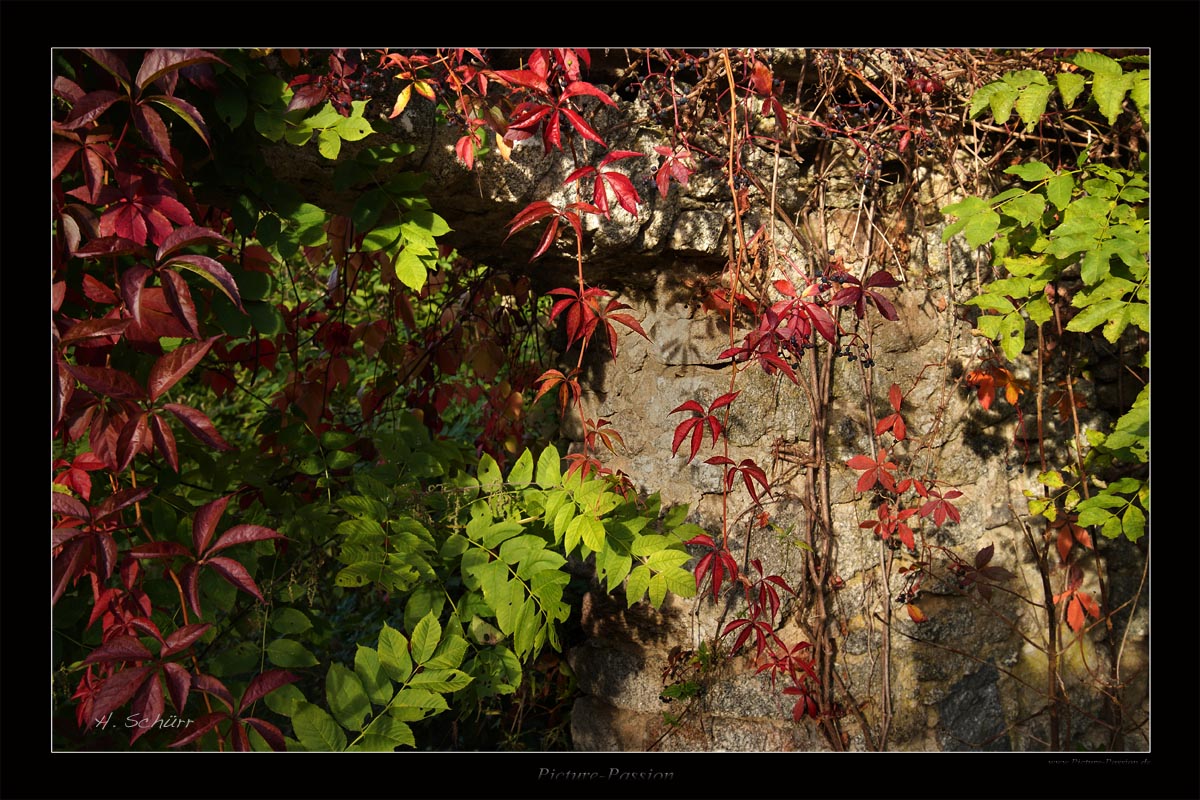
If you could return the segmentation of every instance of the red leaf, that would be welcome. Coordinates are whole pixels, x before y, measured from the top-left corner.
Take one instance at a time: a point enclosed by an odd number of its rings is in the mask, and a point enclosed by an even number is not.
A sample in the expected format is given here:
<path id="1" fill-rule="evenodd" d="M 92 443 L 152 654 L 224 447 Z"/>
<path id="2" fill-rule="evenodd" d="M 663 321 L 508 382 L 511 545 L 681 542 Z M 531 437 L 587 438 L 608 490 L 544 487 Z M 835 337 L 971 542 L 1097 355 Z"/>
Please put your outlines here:
<path id="1" fill-rule="evenodd" d="M 257 598 L 261 602 L 265 602 L 263 597 L 252 577 L 243 565 L 233 559 L 218 556 L 213 558 L 207 559 L 204 563 L 210 566 L 228 582 L 245 592 Z"/>
<path id="2" fill-rule="evenodd" d="M 202 617 L 199 596 L 199 568 L 194 561 L 185 565 L 179 575 L 181 584 L 189 605 L 196 617 Z"/>
<path id="3" fill-rule="evenodd" d="M 500 70 L 490 73 L 495 77 L 505 82 L 543 93 L 548 93 L 549 87 L 545 80 L 544 76 L 530 70 Z"/>
<path id="4" fill-rule="evenodd" d="M 207 416 L 195 409 L 181 404 L 169 403 L 164 405 L 164 408 L 174 414 L 195 437 L 203 443 L 215 449 L 225 451 L 233 448 L 220 436 Z"/>
<path id="5" fill-rule="evenodd" d="M 169 558 L 190 555 L 185 547 L 177 542 L 163 541 L 157 541 L 140 544 L 133 547 L 127 552 L 130 557 L 136 559 L 146 559 Z"/>
<path id="6" fill-rule="evenodd" d="M 97 647 L 84 659 L 84 664 L 132 661 L 148 661 L 153 659 L 153 654 L 134 636 L 129 635 L 115 638 Z"/>
<path id="7" fill-rule="evenodd" d="M 85 319 L 76 323 L 61 337 L 60 344 L 65 345 L 91 338 L 113 337 L 113 343 L 119 337 L 130 324 L 130 319 L 116 319 L 102 318 L 100 319 Z"/>
<path id="8" fill-rule="evenodd" d="M 1071 599 L 1068 605 L 1067 612 L 1067 621 L 1072 631 L 1079 631 L 1085 622 L 1084 609 L 1078 595 L 1074 595 Z"/>
<path id="9" fill-rule="evenodd" d="M 165 705 L 161 683 L 155 674 L 143 683 L 135 694 L 131 706 L 132 718 L 139 721 L 146 720 L 153 722 L 161 720 Z M 150 731 L 153 726 L 137 724 L 130 740 L 131 744 Z"/>
<path id="10" fill-rule="evenodd" d="M 599 166 L 603 167 L 618 160 L 633 157 L 644 157 L 643 153 L 632 151 L 615 150 L 617 151 L 610 151 L 601 161 Z"/>
<path id="11" fill-rule="evenodd" d="M 258 732 L 274 751 L 279 752 L 286 751 L 286 744 L 285 739 L 282 733 L 276 726 L 271 723 L 261 719 L 252 717 L 241 720 Z"/>
<path id="12" fill-rule="evenodd" d="M 191 225 L 184 225 L 172 231 L 159 246 L 155 255 L 155 262 L 162 265 L 166 259 L 180 250 L 184 247 L 203 244 L 222 245 L 228 247 L 232 247 L 230 240 L 221 234 L 206 227 Z"/>
<path id="13" fill-rule="evenodd" d="M 98 90 L 87 94 L 74 103 L 72 108 L 66 119 L 59 127 L 66 130 L 72 130 L 80 128 L 95 120 L 114 104 L 123 99 L 122 95 L 110 90 Z"/>
<path id="14" fill-rule="evenodd" d="M 559 222 L 558 217 L 554 217 L 548 226 L 530 260 L 535 260 L 547 251 L 556 238 Z"/>
<path id="15" fill-rule="evenodd" d="M 284 535 L 272 529 L 263 526 L 247 524 L 241 524 L 233 527 L 226 531 L 211 547 L 207 552 L 211 554 L 238 544 L 276 539 L 287 539 Z"/>
<path id="16" fill-rule="evenodd" d="M 103 522 L 120 511 L 137 503 L 149 496 L 154 488 L 150 486 L 145 487 L 125 489 L 116 492 L 107 498 L 93 510 L 93 517 L 97 523 Z"/>
<path id="17" fill-rule="evenodd" d="M 144 445 L 149 441 L 149 430 L 147 426 L 145 412 L 139 412 L 128 419 L 121 432 L 117 442 L 117 471 L 122 472 L 127 469 L 137 455 L 143 451 Z"/>
<path id="18" fill-rule="evenodd" d="M 151 370 L 148 382 L 150 401 L 155 401 L 196 366 L 208 352 L 219 337 L 215 336 L 203 341 L 181 346 L 157 360 Z"/>
<path id="19" fill-rule="evenodd" d="M 168 747 L 179 747 L 197 740 L 215 728 L 220 723 L 230 718 L 226 712 L 215 712 L 202 716 L 186 729 L 181 736 L 170 743 Z"/>
<path id="20" fill-rule="evenodd" d="M 642 201 L 630 179 L 621 173 L 607 171 L 604 175 L 609 184 L 613 189 L 622 208 L 635 217 L 637 217 L 638 206 Z"/>
<path id="21" fill-rule="evenodd" d="M 727 393 L 716 398 L 709 407 L 708 412 L 710 414 L 717 409 L 727 406 L 741 393 L 739 389 L 738 391 Z"/>
<path id="22" fill-rule="evenodd" d="M 615 107 L 617 106 L 610 96 L 597 87 L 589 83 L 581 81 L 573 81 L 568 85 L 561 95 L 561 99 L 567 99 L 571 97 L 585 95 L 595 97 L 601 100 L 606 104 Z"/>
<path id="23" fill-rule="evenodd" d="M 285 685 L 293 683 L 299 680 L 300 676 L 286 670 L 274 669 L 260 674 L 251 680 L 244 693 L 238 709 L 239 714 L 247 709 L 264 696 Z"/>
<path id="24" fill-rule="evenodd" d="M 186 649 L 202 636 L 212 626 L 208 623 L 195 623 L 181 627 L 167 636 L 160 657 L 164 658 L 173 655 Z"/>
<path id="25" fill-rule="evenodd" d="M 166 73 L 201 63 L 226 63 L 215 55 L 200 49 L 154 49 L 145 56 L 136 76 L 135 83 L 138 88 L 143 90 L 148 85 L 159 79 Z"/>
<path id="26" fill-rule="evenodd" d="M 587 123 L 582 116 L 570 108 L 565 106 L 560 109 L 574 127 L 580 134 L 584 138 L 594 142 L 604 147 L 607 146 L 603 140 Z M 557 134 L 558 118 L 556 114 L 552 121 Z"/>
<path id="27" fill-rule="evenodd" d="M 155 110 L 144 104 L 139 103 L 133 106 L 131 112 L 136 128 L 143 138 L 163 161 L 169 164 L 173 164 L 169 132 L 165 124 Z"/>
<path id="28" fill-rule="evenodd" d="M 192 534 L 194 554 L 199 557 L 205 554 L 220 519 L 230 502 L 231 496 L 224 496 L 211 501 L 197 509 L 193 518 Z"/>
<path id="29" fill-rule="evenodd" d="M 89 730 L 96 720 L 103 719 L 130 700 L 146 681 L 155 679 L 155 669 L 152 665 L 121 670 L 109 676 L 98 686 L 93 696 L 92 719 L 88 724 Z"/>
<path id="30" fill-rule="evenodd" d="M 193 678 L 193 688 L 216 698 L 222 702 L 232 713 L 235 709 L 235 702 L 228 688 L 218 679 L 210 675 L 198 674 Z"/>
<path id="31" fill-rule="evenodd" d="M 889 401 L 895 412 L 901 412 L 902 394 L 900 388 L 897 384 L 893 383 L 889 390 Z"/>
<path id="32" fill-rule="evenodd" d="M 164 678 L 173 704 L 178 711 L 183 712 L 191 684 L 192 676 L 182 665 L 174 662 L 169 662 L 162 665 Z"/>
<path id="33" fill-rule="evenodd" d="M 290 112 L 299 109 L 308 109 L 324 101 L 328 95 L 328 90 L 323 84 L 310 83 L 300 87 L 294 94 L 285 111 Z"/>
<path id="34" fill-rule="evenodd" d="M 173 471 L 179 473 L 179 462 L 176 442 L 172 431 L 159 415 L 152 413 L 149 417 L 150 430 L 156 447 L 166 460 Z"/>
<path id="35" fill-rule="evenodd" d="M 207 125 L 199 111 L 189 103 L 177 97 L 170 95 L 158 95 L 145 98 L 146 101 L 153 102 L 168 108 L 178 116 L 201 137 L 205 144 L 211 148 L 211 137 Z"/>
<path id="36" fill-rule="evenodd" d="M 70 374 L 90 389 L 101 394 L 117 399 L 138 400 L 144 398 L 145 394 L 141 386 L 127 373 L 106 367 L 95 367 L 79 365 L 65 364 Z"/>
<path id="37" fill-rule="evenodd" d="M 191 296 L 190 289 L 182 276 L 172 270 L 166 270 L 160 273 L 160 278 L 167 302 L 174 316 L 194 338 L 201 339 L 196 308 Z"/>

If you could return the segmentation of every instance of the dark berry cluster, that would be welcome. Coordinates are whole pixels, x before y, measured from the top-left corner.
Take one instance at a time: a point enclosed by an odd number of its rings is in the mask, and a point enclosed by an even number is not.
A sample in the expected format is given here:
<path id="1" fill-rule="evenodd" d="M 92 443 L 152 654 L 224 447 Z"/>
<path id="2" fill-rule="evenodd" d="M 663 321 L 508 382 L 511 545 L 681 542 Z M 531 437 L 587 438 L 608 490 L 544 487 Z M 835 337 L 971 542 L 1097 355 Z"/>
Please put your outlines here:
<path id="1" fill-rule="evenodd" d="M 864 343 L 856 349 L 853 345 L 843 345 L 835 354 L 836 357 L 845 357 L 848 362 L 856 362 L 861 358 L 863 366 L 868 368 L 873 367 L 876 363 L 870 354 L 870 347 L 868 343 Z"/>
<path id="2" fill-rule="evenodd" d="M 356 76 L 353 73 L 348 81 L 348 87 L 353 95 L 357 99 L 369 100 L 384 97 L 393 87 L 392 75 L 385 68 L 372 64 L 369 59 L 361 64 Z"/>

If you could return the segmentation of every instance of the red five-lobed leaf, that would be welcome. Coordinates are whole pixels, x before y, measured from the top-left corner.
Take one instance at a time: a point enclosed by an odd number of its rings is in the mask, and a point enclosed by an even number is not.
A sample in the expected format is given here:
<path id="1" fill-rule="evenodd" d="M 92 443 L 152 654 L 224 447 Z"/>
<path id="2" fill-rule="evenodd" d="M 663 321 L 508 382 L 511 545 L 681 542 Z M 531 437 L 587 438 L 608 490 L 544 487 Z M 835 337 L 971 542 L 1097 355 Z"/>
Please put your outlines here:
<path id="1" fill-rule="evenodd" d="M 846 465 L 856 470 L 864 470 L 856 485 L 856 491 L 860 493 L 868 491 L 878 483 L 890 491 L 894 491 L 896 487 L 893 473 L 899 466 L 889 461 L 887 449 L 881 449 L 876 460 L 864 455 L 855 456 L 847 461 Z"/>
<path id="2" fill-rule="evenodd" d="M 689 464 L 696 456 L 703 440 L 706 427 L 710 432 L 714 447 L 723 429 L 722 424 L 714 412 L 719 409 L 728 406 L 741 393 L 737 391 L 722 395 L 713 401 L 707 410 L 697 402 L 693 400 L 686 401 L 671 412 L 672 414 L 684 411 L 691 411 L 701 415 L 684 420 L 675 429 L 672 445 L 672 454 L 676 455 L 681 444 L 690 434 L 691 438 L 691 449 L 687 460 Z"/>

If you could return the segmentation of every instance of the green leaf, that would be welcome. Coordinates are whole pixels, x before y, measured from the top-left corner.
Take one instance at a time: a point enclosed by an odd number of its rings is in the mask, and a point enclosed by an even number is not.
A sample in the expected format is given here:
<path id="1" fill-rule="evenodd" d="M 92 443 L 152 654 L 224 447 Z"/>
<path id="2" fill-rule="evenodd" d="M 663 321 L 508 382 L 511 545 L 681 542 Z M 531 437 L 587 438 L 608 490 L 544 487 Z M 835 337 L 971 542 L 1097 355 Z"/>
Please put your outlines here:
<path id="1" fill-rule="evenodd" d="M 1011 361 L 1016 361 L 1022 353 L 1025 343 L 1025 334 L 1026 320 L 1018 313 L 1013 313 L 1003 317 L 1001 324 L 999 335 L 1001 346 L 1007 358 Z"/>
<path id="2" fill-rule="evenodd" d="M 515 486 L 524 486 L 532 483 L 533 475 L 534 463 L 532 454 L 530 450 L 526 449 L 521 454 L 511 469 L 508 478 L 508 484 Z"/>
<path id="3" fill-rule="evenodd" d="M 319 707 L 312 704 L 306 704 L 292 716 L 292 724 L 297 737 L 306 750 L 314 752 L 340 752 L 346 749 L 347 742 L 345 733 L 329 714 Z"/>
<path id="4" fill-rule="evenodd" d="M 1061 211 L 1069 204 L 1075 185 L 1074 176 L 1068 172 L 1048 179 L 1046 185 L 1046 195 L 1055 208 Z"/>
<path id="5" fill-rule="evenodd" d="M 493 492 L 502 488 L 503 480 L 500 468 L 492 456 L 486 453 L 480 456 L 477 474 L 480 483 L 484 490 Z"/>
<path id="6" fill-rule="evenodd" d="M 401 233 L 401 224 L 397 221 L 386 225 L 375 227 L 368 231 L 363 239 L 362 247 L 363 251 L 373 251 L 388 250 L 399 240 Z"/>
<path id="7" fill-rule="evenodd" d="M 411 652 L 413 661 L 417 664 L 423 664 L 431 658 L 441 637 L 441 626 L 434 614 L 429 614 L 420 621 L 412 632 L 411 639 Z"/>
<path id="8" fill-rule="evenodd" d="M 392 703 L 391 709 L 401 709 L 405 708 L 428 709 L 436 711 L 445 711 L 449 708 L 444 698 L 439 694 L 423 688 L 404 688 L 399 691 Z"/>
<path id="9" fill-rule="evenodd" d="M 342 665 L 335 663 L 330 665 L 326 680 L 326 698 L 330 709 L 334 717 L 341 726 L 351 731 L 360 731 L 365 719 L 370 713 L 371 705 L 362 683 L 356 674 Z"/>
<path id="10" fill-rule="evenodd" d="M 987 339 L 996 339 L 1000 334 L 1000 328 L 1005 316 L 987 315 L 978 318 L 977 324 L 980 331 Z"/>
<path id="11" fill-rule="evenodd" d="M 581 539 L 585 545 L 594 551 L 598 551 L 604 547 L 605 537 L 605 531 L 602 523 L 591 515 L 584 514 L 574 518 L 568 526 L 566 533 L 567 545 L 567 553 L 574 549 L 574 544 Z"/>
<path id="12" fill-rule="evenodd" d="M 1064 108 L 1070 108 L 1076 99 L 1082 92 L 1085 87 L 1086 81 L 1085 76 L 1071 72 L 1058 72 L 1055 77 L 1058 89 L 1061 95 Z"/>
<path id="13" fill-rule="evenodd" d="M 506 638 L 505 634 L 479 616 L 474 616 L 468 627 L 468 635 L 475 644 L 482 646 L 490 646 L 496 644 Z"/>
<path id="14" fill-rule="evenodd" d="M 358 495 L 348 495 L 336 500 L 336 505 L 360 520 L 365 520 L 381 522 L 386 519 L 388 512 L 386 506 L 378 500 Z M 382 528 L 378 527 L 378 534 L 382 536 Z M 348 533 L 352 531 L 344 531 Z"/>
<path id="15" fill-rule="evenodd" d="M 267 647 L 267 658 L 273 665 L 283 668 L 297 668 L 314 666 L 319 663 L 313 654 L 297 642 L 287 639 L 275 639 Z"/>
<path id="16" fill-rule="evenodd" d="M 1026 131 L 1032 131 L 1045 111 L 1048 99 L 1054 88 L 1047 83 L 1033 83 L 1022 91 L 1015 103 L 1015 108 L 1019 116 L 1024 123 Z"/>
<path id="17" fill-rule="evenodd" d="M 370 123 L 361 117 L 342 117 L 334 129 L 340 138 L 349 141 L 358 141 L 375 132 Z"/>
<path id="18" fill-rule="evenodd" d="M 427 277 L 428 271 L 426 263 L 421 254 L 417 253 L 415 248 L 407 246 L 397 255 L 395 263 L 395 272 L 400 281 L 417 293 L 424 287 Z"/>
<path id="19" fill-rule="evenodd" d="M 370 231 L 380 218 L 383 212 L 389 205 L 390 201 L 386 194 L 380 189 L 371 189 L 359 195 L 351 212 L 350 218 L 359 230 Z M 381 249 L 394 242 L 399 235 L 399 227 L 397 227 L 395 235 L 392 239 L 372 249 Z"/>
<path id="20" fill-rule="evenodd" d="M 405 219 L 413 225 L 427 232 L 431 237 L 435 237 L 444 235 L 452 230 L 441 216 L 427 210 L 415 210 L 405 214 Z"/>
<path id="21" fill-rule="evenodd" d="M 1004 172 L 1008 174 L 1015 174 L 1023 180 L 1032 182 L 1044 180 L 1053 177 L 1055 173 L 1048 165 L 1036 160 L 1032 160 L 1026 163 L 1014 165 L 1005 169 Z"/>
<path id="22" fill-rule="evenodd" d="M 225 86 L 214 98 L 214 105 L 218 115 L 231 130 L 238 128 L 245 120 L 248 109 L 248 101 L 245 93 L 238 87 Z"/>
<path id="23" fill-rule="evenodd" d="M 468 648 L 468 642 L 459 635 L 451 633 L 442 640 L 434 654 L 425 664 L 427 669 L 455 669 L 460 666 Z"/>
<path id="24" fill-rule="evenodd" d="M 1049 321 L 1053 316 L 1053 310 L 1044 296 L 1039 296 L 1030 301 L 1025 307 L 1025 310 L 1031 320 L 1036 324 L 1040 325 Z"/>
<path id="25" fill-rule="evenodd" d="M 274 612 L 271 616 L 271 628 L 278 633 L 285 635 L 296 634 L 312 628 L 312 623 L 304 613 L 294 608 L 284 607 Z"/>
<path id="26" fill-rule="evenodd" d="M 378 642 L 378 654 L 380 662 L 391 680 L 401 683 L 406 682 L 412 674 L 413 666 L 408 647 L 408 642 L 402 634 L 385 623 L 380 632 Z"/>
<path id="27" fill-rule="evenodd" d="M 1049 470 L 1039 474 L 1037 477 L 1038 482 L 1050 488 L 1065 488 L 1065 483 L 1061 473 L 1057 470 Z"/>
<path id="28" fill-rule="evenodd" d="M 552 445 L 546 447 L 539 456 L 537 461 L 535 478 L 537 483 L 541 488 L 549 490 L 561 486 L 561 472 L 560 468 L 561 458 L 556 448 Z"/>
<path id="29" fill-rule="evenodd" d="M 300 689 L 293 684 L 287 684 L 269 693 L 263 698 L 267 707 L 281 716 L 290 717 L 307 703 L 306 699 Z"/>
<path id="30" fill-rule="evenodd" d="M 428 669 L 415 675 L 409 685 L 414 688 L 421 688 L 440 693 L 449 693 L 461 690 L 471 683 L 472 677 L 457 669 Z"/>
<path id="31" fill-rule="evenodd" d="M 1126 510 L 1122 518 L 1122 529 L 1126 538 L 1132 542 L 1138 541 L 1145 533 L 1145 516 L 1142 510 L 1137 506 L 1131 503 Z"/>
<path id="32" fill-rule="evenodd" d="M 1105 117 L 1109 125 L 1114 125 L 1121 112 L 1125 95 L 1131 86 L 1132 82 L 1130 76 L 1119 72 L 1115 73 L 1095 73 L 1093 80 L 1092 93 L 1100 111 Z"/>
<path id="33" fill-rule="evenodd" d="M 1103 300 L 1088 307 L 1073 318 L 1067 325 L 1067 329 L 1074 332 L 1086 333 L 1107 322 L 1121 311 L 1124 303 L 1118 299 Z"/>
<path id="34" fill-rule="evenodd" d="M 649 600 L 652 607 L 659 608 L 665 599 L 667 588 L 667 578 L 662 574 L 656 574 L 650 580 L 648 591 Z"/>
<path id="35" fill-rule="evenodd" d="M 665 571 L 670 568 L 680 566 L 687 562 L 691 557 L 687 552 L 673 549 L 668 549 L 655 552 L 648 556 L 645 563 L 648 567 L 657 572 Z"/>
<path id="36" fill-rule="evenodd" d="M 1131 84 L 1129 94 L 1145 124 L 1147 131 L 1150 127 L 1150 83 L 1148 70 L 1140 70 L 1130 74 Z"/>
<path id="37" fill-rule="evenodd" d="M 597 577 L 606 581 L 606 588 L 610 593 L 616 589 L 629 573 L 632 567 L 632 557 L 628 554 L 619 552 L 612 548 L 604 548 L 596 552 L 596 563 Z"/>
<path id="38" fill-rule="evenodd" d="M 360 741 L 349 749 L 367 751 L 390 751 L 399 746 L 415 747 L 416 743 L 412 730 L 407 724 L 392 717 L 381 715 L 368 724 Z"/>
<path id="39" fill-rule="evenodd" d="M 385 706 L 391 700 L 393 693 L 393 687 L 384 669 L 377 652 L 373 649 L 360 644 L 356 646 L 355 665 L 355 671 L 368 698 L 374 705 Z"/>
<path id="40" fill-rule="evenodd" d="M 1000 216 L 992 211 L 974 216 L 967 220 L 963 230 L 964 238 L 971 247 L 978 247 L 990 242 L 999 227 L 1000 221 Z"/>
<path id="41" fill-rule="evenodd" d="M 327 101 L 318 111 L 302 120 L 301 124 L 311 129 L 321 129 L 330 127 L 336 124 L 342 117 L 333 106 L 331 102 Z"/>
<path id="42" fill-rule="evenodd" d="M 1030 225 L 1039 221 L 1045 209 L 1046 202 L 1044 197 L 1040 194 L 1034 193 L 1029 193 L 1009 201 L 1002 206 L 1003 211 L 1022 225 Z"/>
<path id="43" fill-rule="evenodd" d="M 648 567 L 644 565 L 639 565 L 630 572 L 626 586 L 626 593 L 627 605 L 630 607 L 641 600 L 646 593 L 651 579 L 651 573 Z"/>
<path id="44" fill-rule="evenodd" d="M 277 142 L 282 139 L 287 129 L 287 124 L 279 114 L 265 110 L 261 110 L 255 113 L 254 120 L 255 129 L 264 137 L 273 142 Z"/>
<path id="45" fill-rule="evenodd" d="M 1121 74 L 1122 70 L 1120 63 L 1110 57 L 1097 52 L 1089 51 L 1081 51 L 1074 54 L 1070 60 L 1074 64 L 1093 73 L 1116 75 Z"/>
<path id="46" fill-rule="evenodd" d="M 507 540 L 522 533 L 524 529 L 522 525 L 514 521 L 501 521 L 488 526 L 483 532 L 482 540 L 485 547 L 490 548 L 496 547 Z"/>
<path id="47" fill-rule="evenodd" d="M 1130 306 L 1126 304 L 1121 307 L 1120 311 L 1105 323 L 1102 332 L 1106 340 L 1113 344 L 1115 344 L 1122 334 L 1130 321 Z"/>
<path id="48" fill-rule="evenodd" d="M 338 524 L 334 532 L 339 535 L 382 539 L 385 535 L 383 528 L 374 518 L 356 518 L 350 520 L 346 520 Z"/>
<path id="49" fill-rule="evenodd" d="M 337 156 L 342 150 L 342 138 L 338 137 L 336 131 L 323 131 L 317 134 L 317 149 L 318 153 L 331 161 L 337 161 Z"/>
<path id="50" fill-rule="evenodd" d="M 697 591 L 693 574 L 685 569 L 674 567 L 660 573 L 665 580 L 668 591 L 680 597 L 687 598 L 694 597 Z"/>
<path id="51" fill-rule="evenodd" d="M 528 598 L 520 605 L 513 631 L 513 640 L 514 648 L 519 658 L 533 653 L 535 645 L 535 640 L 539 627 L 539 616 L 533 598 Z"/>
<path id="52" fill-rule="evenodd" d="M 500 548 L 500 559 L 509 564 L 514 565 L 538 551 L 544 549 L 546 542 L 536 535 L 523 535 L 503 542 Z"/>

